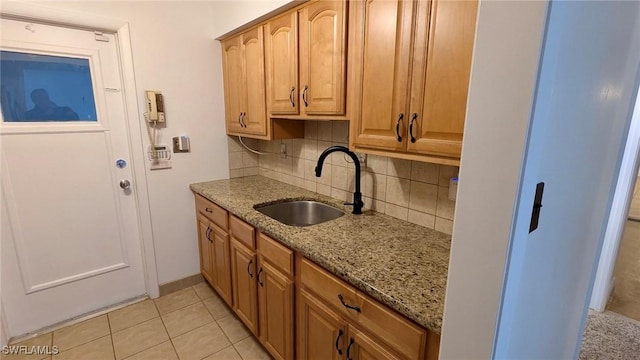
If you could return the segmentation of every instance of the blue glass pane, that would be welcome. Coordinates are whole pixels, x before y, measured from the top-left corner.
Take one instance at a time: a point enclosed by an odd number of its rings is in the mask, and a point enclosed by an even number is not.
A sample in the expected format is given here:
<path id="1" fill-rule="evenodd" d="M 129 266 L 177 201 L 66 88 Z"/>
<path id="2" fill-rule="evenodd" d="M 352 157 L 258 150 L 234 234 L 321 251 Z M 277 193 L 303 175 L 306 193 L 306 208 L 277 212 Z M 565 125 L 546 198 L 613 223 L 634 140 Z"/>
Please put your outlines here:
<path id="1" fill-rule="evenodd" d="M 97 117 L 93 92 L 89 63 L 87 59 L 72 58 L 5 51 L 0 51 L 0 74 L 1 104 L 2 114 L 5 122 L 81 121 L 96 121 Z"/>

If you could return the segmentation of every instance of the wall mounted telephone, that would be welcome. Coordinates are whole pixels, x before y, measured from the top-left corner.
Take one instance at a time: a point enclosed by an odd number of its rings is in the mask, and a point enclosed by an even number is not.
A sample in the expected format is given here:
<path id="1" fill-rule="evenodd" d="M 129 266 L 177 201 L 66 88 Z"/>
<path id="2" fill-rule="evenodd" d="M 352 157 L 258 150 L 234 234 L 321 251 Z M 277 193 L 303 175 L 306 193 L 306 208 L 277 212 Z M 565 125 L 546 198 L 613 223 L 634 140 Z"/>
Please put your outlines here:
<path id="1" fill-rule="evenodd" d="M 165 122 L 164 103 L 162 94 L 158 92 L 152 91 L 146 91 L 147 114 L 146 118 L 148 122 Z"/>
<path id="2" fill-rule="evenodd" d="M 151 170 L 171 168 L 170 152 L 168 145 L 158 145 L 156 135 L 157 137 L 158 125 L 160 123 L 165 123 L 164 103 L 162 94 L 155 91 L 145 91 L 146 111 L 144 115 L 146 122 L 150 143 L 148 151 L 149 159 L 151 163 L 150 168 Z"/>

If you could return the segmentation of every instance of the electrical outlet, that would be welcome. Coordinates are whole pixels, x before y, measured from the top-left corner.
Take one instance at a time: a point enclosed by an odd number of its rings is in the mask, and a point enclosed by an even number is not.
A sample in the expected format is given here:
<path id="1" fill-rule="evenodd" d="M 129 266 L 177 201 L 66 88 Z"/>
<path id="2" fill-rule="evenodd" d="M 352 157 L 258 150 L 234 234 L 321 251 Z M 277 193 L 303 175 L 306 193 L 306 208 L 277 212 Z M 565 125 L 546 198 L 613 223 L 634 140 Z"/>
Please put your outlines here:
<path id="1" fill-rule="evenodd" d="M 366 165 L 367 154 L 363 153 L 356 153 L 357 156 L 360 161 L 361 165 L 363 168 L 367 166 Z"/>
<path id="2" fill-rule="evenodd" d="M 286 159 L 287 155 L 286 143 L 282 142 L 281 141 L 280 148 L 280 154 L 282 159 Z"/>

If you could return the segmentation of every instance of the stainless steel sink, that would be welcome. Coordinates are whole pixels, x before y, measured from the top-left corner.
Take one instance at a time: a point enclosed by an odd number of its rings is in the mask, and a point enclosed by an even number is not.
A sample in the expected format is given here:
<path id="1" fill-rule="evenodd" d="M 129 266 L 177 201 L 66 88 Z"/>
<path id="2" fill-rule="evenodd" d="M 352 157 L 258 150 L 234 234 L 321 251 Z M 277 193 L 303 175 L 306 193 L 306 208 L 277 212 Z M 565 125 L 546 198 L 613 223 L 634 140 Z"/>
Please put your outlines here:
<path id="1" fill-rule="evenodd" d="M 254 208 L 258 211 L 280 222 L 291 226 L 304 227 L 318 224 L 338 218 L 344 215 L 344 212 L 331 206 L 319 202 L 306 200 L 293 200 L 274 204 L 256 205 Z"/>

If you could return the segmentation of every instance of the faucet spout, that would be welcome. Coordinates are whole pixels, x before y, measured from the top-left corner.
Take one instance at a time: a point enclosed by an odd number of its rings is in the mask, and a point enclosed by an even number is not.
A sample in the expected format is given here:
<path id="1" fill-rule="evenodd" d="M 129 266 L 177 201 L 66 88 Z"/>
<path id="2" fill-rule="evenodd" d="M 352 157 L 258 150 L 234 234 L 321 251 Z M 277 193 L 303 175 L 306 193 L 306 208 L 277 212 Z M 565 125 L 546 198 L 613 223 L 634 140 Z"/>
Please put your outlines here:
<path id="1" fill-rule="evenodd" d="M 353 198 L 353 203 L 348 203 L 344 205 L 353 205 L 353 214 L 362 214 L 362 209 L 364 205 L 361 192 L 361 167 L 359 159 L 355 153 L 343 146 L 331 146 L 323 151 L 318 159 L 318 161 L 315 170 L 316 177 L 320 177 L 321 175 L 324 162 L 327 156 L 334 152 L 344 152 L 352 158 L 355 166 L 355 190 Z"/>

